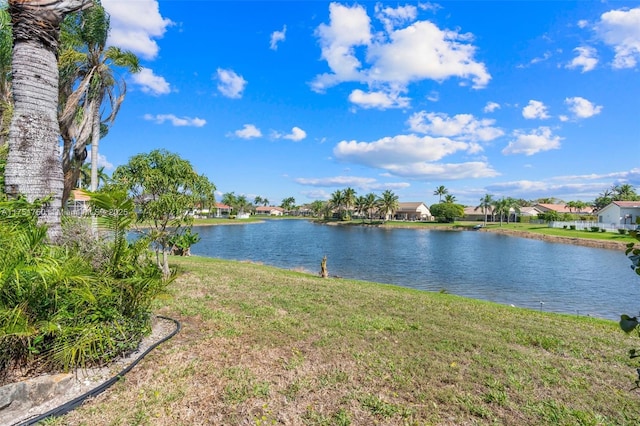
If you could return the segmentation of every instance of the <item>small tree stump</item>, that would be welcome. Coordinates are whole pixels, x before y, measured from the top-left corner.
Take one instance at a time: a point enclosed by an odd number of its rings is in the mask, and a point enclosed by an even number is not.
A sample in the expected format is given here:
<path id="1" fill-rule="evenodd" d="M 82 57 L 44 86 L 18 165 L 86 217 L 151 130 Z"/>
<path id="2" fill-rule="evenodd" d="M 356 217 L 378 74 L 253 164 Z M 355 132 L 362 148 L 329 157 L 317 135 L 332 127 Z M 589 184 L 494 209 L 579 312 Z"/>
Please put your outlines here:
<path id="1" fill-rule="evenodd" d="M 322 260 L 321 263 L 321 268 L 320 275 L 322 278 L 326 278 L 329 276 L 328 273 L 326 265 L 327 260 L 327 256 L 325 255 Z"/>

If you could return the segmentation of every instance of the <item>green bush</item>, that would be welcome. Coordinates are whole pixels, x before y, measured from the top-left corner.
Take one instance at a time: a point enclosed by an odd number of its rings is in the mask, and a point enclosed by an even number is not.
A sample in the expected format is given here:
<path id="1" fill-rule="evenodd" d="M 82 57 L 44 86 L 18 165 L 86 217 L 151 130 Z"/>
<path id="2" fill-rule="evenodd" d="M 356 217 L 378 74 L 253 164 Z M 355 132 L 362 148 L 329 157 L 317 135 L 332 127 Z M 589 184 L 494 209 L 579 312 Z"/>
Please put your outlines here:
<path id="1" fill-rule="evenodd" d="M 627 233 L 627 230 L 623 228 L 619 228 L 618 231 L 619 234 L 624 235 Z"/>
<path id="2" fill-rule="evenodd" d="M 570 225 L 570 230 L 576 230 L 576 225 Z"/>
<path id="3" fill-rule="evenodd" d="M 162 273 L 149 256 L 148 242 L 142 240 L 130 243 L 120 237 L 126 233 L 124 228 L 104 228 L 112 238 L 94 241 L 93 247 L 82 231 L 82 225 L 75 221 L 66 221 L 63 245 L 49 245 L 46 240 L 46 227 L 36 224 L 39 205 L 17 200 L 0 203 L 0 248 L 0 357 L 0 374 L 6 374 L 9 368 L 23 368 L 29 366 L 45 366 L 50 370 L 64 370 L 107 363 L 115 357 L 135 350 L 144 334 L 150 333 L 151 304 L 165 289 L 170 280 L 162 280 Z"/>
<path id="4" fill-rule="evenodd" d="M 591 226 L 590 228 L 592 232 L 598 232 L 600 231 L 600 227 L 596 226 Z"/>

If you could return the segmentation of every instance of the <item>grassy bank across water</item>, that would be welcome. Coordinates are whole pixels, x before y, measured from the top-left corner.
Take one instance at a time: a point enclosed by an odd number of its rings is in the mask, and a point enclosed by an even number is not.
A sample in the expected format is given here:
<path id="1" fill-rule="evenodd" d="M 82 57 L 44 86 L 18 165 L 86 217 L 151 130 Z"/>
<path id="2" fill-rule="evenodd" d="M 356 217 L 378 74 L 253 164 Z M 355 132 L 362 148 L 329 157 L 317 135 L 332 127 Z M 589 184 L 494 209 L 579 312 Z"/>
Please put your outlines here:
<path id="1" fill-rule="evenodd" d="M 637 343 L 611 321 L 526 310 L 444 294 L 419 291 L 393 286 L 342 279 L 327 279 L 255 264 L 194 257 L 174 259 L 183 275 L 171 286 L 172 297 L 158 307 L 158 313 L 181 320 L 182 332 L 150 354 L 119 383 L 91 403 L 50 424 L 251 425 L 413 425 L 518 424 L 525 425 L 640 425 L 639 394 L 632 390 L 635 371 L 626 351 Z"/>

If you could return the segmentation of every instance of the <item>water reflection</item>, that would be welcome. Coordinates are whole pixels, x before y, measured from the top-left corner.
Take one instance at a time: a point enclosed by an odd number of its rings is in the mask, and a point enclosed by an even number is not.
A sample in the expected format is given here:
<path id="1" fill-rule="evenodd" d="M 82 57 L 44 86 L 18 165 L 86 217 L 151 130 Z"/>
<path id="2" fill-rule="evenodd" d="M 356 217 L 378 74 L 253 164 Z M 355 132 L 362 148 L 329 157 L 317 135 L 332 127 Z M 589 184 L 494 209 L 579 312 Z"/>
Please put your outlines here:
<path id="1" fill-rule="evenodd" d="M 454 294 L 512 305 L 549 311 L 617 319 L 621 313 L 636 314 L 640 308 L 640 280 L 631 270 L 623 251 L 593 248 L 554 243 L 482 232 L 376 228 L 372 227 L 319 225 L 303 220 L 268 220 L 264 223 L 227 226 L 197 227 L 202 240 L 191 249 L 193 254 L 211 257 L 259 262 L 282 268 L 318 273 L 322 256 L 327 255 L 329 274 L 342 277 L 387 283 L 431 291 L 443 290 Z"/>

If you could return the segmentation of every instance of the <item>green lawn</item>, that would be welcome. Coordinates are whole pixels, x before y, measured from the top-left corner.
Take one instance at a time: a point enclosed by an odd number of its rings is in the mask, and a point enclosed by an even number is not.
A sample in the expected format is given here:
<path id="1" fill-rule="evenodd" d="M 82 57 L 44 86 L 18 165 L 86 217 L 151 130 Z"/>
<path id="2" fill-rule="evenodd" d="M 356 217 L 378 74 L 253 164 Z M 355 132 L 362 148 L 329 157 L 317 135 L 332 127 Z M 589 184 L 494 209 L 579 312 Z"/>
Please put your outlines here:
<path id="1" fill-rule="evenodd" d="M 487 227 L 489 229 L 509 229 L 517 231 L 522 231 L 554 236 L 558 236 L 572 238 L 582 238 L 599 240 L 620 242 L 624 243 L 637 242 L 634 238 L 627 234 L 622 235 L 617 232 L 597 232 L 581 230 L 575 230 L 559 228 L 552 228 L 547 226 L 546 224 L 504 223 L 502 225 L 494 223 L 490 223 Z"/>
<path id="2" fill-rule="evenodd" d="M 111 390 L 51 425 L 125 425 L 461 425 L 640 425 L 640 394 L 633 390 L 636 364 L 626 356 L 629 349 L 640 341 L 622 333 L 613 321 L 520 309 L 446 294 L 419 291 L 394 286 L 340 279 L 330 279 L 249 263 L 192 257 L 174 259 L 182 274 L 171 287 L 172 296 L 157 307 L 159 313 L 182 321 L 181 333 L 156 349 Z"/>

